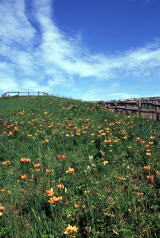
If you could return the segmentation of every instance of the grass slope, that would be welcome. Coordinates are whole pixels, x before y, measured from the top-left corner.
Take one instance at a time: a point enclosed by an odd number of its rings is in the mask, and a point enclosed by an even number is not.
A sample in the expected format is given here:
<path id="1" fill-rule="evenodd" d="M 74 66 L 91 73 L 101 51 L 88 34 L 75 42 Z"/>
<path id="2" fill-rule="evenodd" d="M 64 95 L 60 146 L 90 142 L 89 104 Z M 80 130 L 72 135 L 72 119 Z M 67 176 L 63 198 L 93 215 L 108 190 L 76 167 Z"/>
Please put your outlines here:
<path id="1" fill-rule="evenodd" d="M 57 97 L 33 97 L 14 97 L 7 99 L 0 99 L 0 116 L 1 120 L 0 143 L 0 237 L 9 238 L 48 238 L 77 237 L 114 238 L 138 238 L 142 237 L 149 238 L 153 237 L 158 238 L 160 230 L 160 164 L 159 160 L 160 154 L 160 126 L 159 122 L 109 112 L 104 108 L 95 104 Z"/>

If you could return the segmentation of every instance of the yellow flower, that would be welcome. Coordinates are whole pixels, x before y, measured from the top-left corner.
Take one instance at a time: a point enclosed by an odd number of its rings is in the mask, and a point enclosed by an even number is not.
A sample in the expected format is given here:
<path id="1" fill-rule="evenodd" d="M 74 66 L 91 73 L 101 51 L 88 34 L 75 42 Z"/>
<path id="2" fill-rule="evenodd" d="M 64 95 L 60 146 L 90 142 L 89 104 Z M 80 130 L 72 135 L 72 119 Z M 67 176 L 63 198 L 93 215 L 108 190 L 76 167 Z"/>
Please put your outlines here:
<path id="1" fill-rule="evenodd" d="M 27 158 L 22 158 L 21 157 L 20 162 L 25 162 L 23 163 L 27 162 L 31 162 L 31 159 Z"/>
<path id="2" fill-rule="evenodd" d="M 45 194 L 49 196 L 53 196 L 54 192 L 52 187 L 50 190 L 45 190 Z"/>
<path id="3" fill-rule="evenodd" d="M 151 156 L 152 154 L 148 152 L 146 152 L 147 157 L 148 156 Z"/>
<path id="4" fill-rule="evenodd" d="M 107 133 L 102 133 L 101 136 L 105 136 L 106 134 Z"/>
<path id="5" fill-rule="evenodd" d="M 145 166 L 143 167 L 145 171 L 149 171 L 151 168 L 151 166 Z"/>
<path id="6" fill-rule="evenodd" d="M 154 143 L 155 142 L 151 141 L 147 143 L 150 145 L 153 145 Z"/>
<path id="7" fill-rule="evenodd" d="M 156 175 L 159 176 L 160 175 L 160 171 L 156 171 Z"/>
<path id="8" fill-rule="evenodd" d="M 61 160 L 63 160 L 67 158 L 67 156 L 65 155 L 58 155 L 55 157 Z"/>
<path id="9" fill-rule="evenodd" d="M 75 169 L 74 168 L 70 168 L 69 166 L 68 170 L 64 171 L 67 173 L 71 174 L 75 172 Z"/>
<path id="10" fill-rule="evenodd" d="M 90 194 L 92 192 L 89 190 L 84 190 L 84 194 Z"/>
<path id="11" fill-rule="evenodd" d="M 14 126 L 14 131 L 18 131 L 19 129 L 17 125 L 15 128 Z"/>
<path id="12" fill-rule="evenodd" d="M 9 131 L 8 136 L 12 136 L 13 135 L 12 131 Z"/>
<path id="13" fill-rule="evenodd" d="M 37 163 L 35 164 L 34 165 L 35 168 L 39 168 L 43 165 L 41 163 Z"/>
<path id="14" fill-rule="evenodd" d="M 109 139 L 105 140 L 104 139 L 104 143 L 109 143 L 113 142 Z"/>
<path id="15" fill-rule="evenodd" d="M 66 134 L 66 137 L 69 137 L 70 135 L 71 134 Z"/>
<path id="16" fill-rule="evenodd" d="M 28 134 L 28 137 L 32 137 L 32 134 Z"/>
<path id="17" fill-rule="evenodd" d="M 148 176 L 146 177 L 149 182 L 154 183 L 155 180 L 153 175 Z"/>
<path id="18" fill-rule="evenodd" d="M 46 139 L 41 142 L 45 143 L 48 143 L 49 141 L 49 139 Z"/>
<path id="19" fill-rule="evenodd" d="M 12 163 L 9 161 L 3 161 L 2 164 L 7 164 L 8 165 Z"/>
<path id="20" fill-rule="evenodd" d="M 56 184 L 57 188 L 62 189 L 64 188 L 64 185 L 62 184 L 57 184 L 57 186 Z"/>
<path id="21" fill-rule="evenodd" d="M 26 174 L 23 174 L 19 176 L 21 177 L 19 178 L 24 179 L 26 179 L 30 176 Z"/>
<path id="22" fill-rule="evenodd" d="M 77 233 L 78 232 L 78 228 L 75 224 L 75 226 L 68 225 L 68 226 L 65 231 L 64 234 L 69 235 L 67 234 Z"/>
<path id="23" fill-rule="evenodd" d="M 102 162 L 104 166 L 105 165 L 109 164 L 109 161 L 104 161 Z"/>
<path id="24" fill-rule="evenodd" d="M 118 139 L 116 139 L 112 141 L 114 142 L 112 143 L 117 143 L 121 140 Z"/>
<path id="25" fill-rule="evenodd" d="M 22 112 L 18 112 L 19 115 L 24 115 L 24 111 Z"/>
<path id="26" fill-rule="evenodd" d="M 62 196 L 58 197 L 52 196 L 54 197 L 51 197 L 48 201 L 48 203 L 52 204 L 62 201 Z"/>
<path id="27" fill-rule="evenodd" d="M 50 169 L 46 169 L 45 172 L 48 173 L 52 173 L 54 171 Z"/>
<path id="28" fill-rule="evenodd" d="M 123 181 L 125 179 L 122 177 L 118 177 L 117 180 L 119 181 Z"/>
<path id="29" fill-rule="evenodd" d="M 40 172 L 40 169 L 35 169 L 35 172 L 38 173 Z"/>
<path id="30" fill-rule="evenodd" d="M 137 194 L 136 192 L 137 196 L 142 196 L 146 195 L 142 192 L 137 192 Z"/>

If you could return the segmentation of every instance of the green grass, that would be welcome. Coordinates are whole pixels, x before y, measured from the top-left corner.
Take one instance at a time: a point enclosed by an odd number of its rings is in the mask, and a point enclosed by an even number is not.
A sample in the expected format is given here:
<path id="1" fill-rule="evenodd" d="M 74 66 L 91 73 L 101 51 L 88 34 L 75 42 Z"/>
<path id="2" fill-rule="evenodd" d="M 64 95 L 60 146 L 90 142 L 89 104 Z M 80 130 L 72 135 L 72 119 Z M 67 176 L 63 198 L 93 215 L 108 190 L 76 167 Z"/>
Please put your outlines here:
<path id="1" fill-rule="evenodd" d="M 69 99 L 45 96 L 31 97 L 14 97 L 7 99 L 0 99 L 0 116 L 3 120 L 0 125 L 1 129 L 0 134 L 0 237 L 7 238 L 61 238 L 65 237 L 100 238 L 146 238 L 159 237 L 160 229 L 160 153 L 160 123 L 153 120 L 145 119 L 109 112 L 103 107 L 92 103 Z M 69 224 L 79 229 L 68 235 L 64 233 Z M 28 162 L 21 162 L 20 158 L 29 158 Z M 53 196 L 54 204 L 48 202 Z M 71 173 L 65 172 L 72 167 Z"/>

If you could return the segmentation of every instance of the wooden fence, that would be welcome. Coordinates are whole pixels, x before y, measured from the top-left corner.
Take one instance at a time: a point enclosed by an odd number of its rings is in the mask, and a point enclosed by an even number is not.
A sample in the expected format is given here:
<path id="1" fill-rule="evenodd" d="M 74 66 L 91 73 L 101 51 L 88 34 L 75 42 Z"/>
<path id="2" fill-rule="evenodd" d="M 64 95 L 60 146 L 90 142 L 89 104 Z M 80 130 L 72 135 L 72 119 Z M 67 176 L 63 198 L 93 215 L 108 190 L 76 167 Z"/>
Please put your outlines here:
<path id="1" fill-rule="evenodd" d="M 15 94 L 12 96 L 17 96 L 24 95 L 22 96 L 26 95 L 28 96 L 35 95 L 39 95 L 37 96 L 43 95 L 47 95 L 45 96 L 50 95 L 48 93 L 44 92 L 39 92 L 41 91 L 35 92 L 28 92 L 30 91 L 25 92 L 21 92 L 17 91 L 19 92 L 6 92 L 2 94 L 2 98 L 3 97 L 7 98 L 11 96 L 9 95 Z"/>
<path id="2" fill-rule="evenodd" d="M 159 120 L 160 120 L 160 97 L 156 97 L 154 98 L 148 98 L 136 99 L 121 101 L 123 100 L 115 101 L 117 100 L 109 101 L 99 101 L 98 104 L 100 104 L 111 110 L 118 112 L 129 113 L 136 113 L 138 117 L 139 116 L 143 116 L 142 115 L 146 117 L 147 116 L 148 118 L 148 116 L 154 119 Z"/>

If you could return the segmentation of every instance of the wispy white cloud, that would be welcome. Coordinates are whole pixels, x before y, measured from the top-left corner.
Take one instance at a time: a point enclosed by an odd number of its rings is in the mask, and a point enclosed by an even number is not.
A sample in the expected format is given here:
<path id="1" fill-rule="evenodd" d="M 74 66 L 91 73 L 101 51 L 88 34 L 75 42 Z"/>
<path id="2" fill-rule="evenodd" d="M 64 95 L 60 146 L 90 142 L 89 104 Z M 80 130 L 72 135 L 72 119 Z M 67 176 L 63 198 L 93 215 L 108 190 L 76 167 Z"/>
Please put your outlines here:
<path id="1" fill-rule="evenodd" d="M 138 79 L 142 78 L 147 79 L 151 77 L 160 78 L 160 41 L 158 40 L 141 48 L 131 49 L 125 52 L 116 53 L 112 55 L 90 54 L 89 51 L 82 48 L 79 39 L 68 37 L 65 33 L 61 32 L 55 23 L 52 16 L 53 8 L 51 0 L 32 0 L 32 14 L 28 14 L 26 9 L 25 0 L 0 0 L 0 16 L 1 14 L 0 22 L 1 26 L 0 31 L 0 75 L 1 91 L 10 90 L 19 90 L 24 89 L 29 90 L 33 89 L 38 90 L 42 89 L 50 92 L 54 91 L 54 88 L 60 86 L 64 88 L 77 88 L 76 82 L 77 78 L 85 81 L 88 77 L 98 82 L 110 80 L 112 83 L 110 87 L 115 88 L 117 84 L 116 79 L 120 79 L 134 77 Z M 95 98 L 94 90 L 92 88 L 92 97 L 91 92 L 86 92 L 85 98 L 90 97 Z M 31 24 L 33 15 L 36 21 L 35 25 Z M 121 93 L 115 93 L 121 97 Z M 38 41 L 37 45 L 34 44 Z"/>
<path id="2" fill-rule="evenodd" d="M 111 99 L 118 99 L 116 98 L 122 99 L 133 98 L 137 98 L 141 96 L 137 94 L 120 93 L 112 93 L 107 96 Z"/>
<path id="3" fill-rule="evenodd" d="M 83 100 L 90 101 L 96 101 L 105 100 L 122 99 L 133 98 L 137 98 L 141 96 L 138 94 L 129 93 L 123 92 L 123 89 L 122 92 L 117 92 L 118 89 L 113 90 L 116 92 L 112 93 L 111 90 L 108 90 L 104 88 L 98 88 L 100 89 L 96 88 L 98 89 L 94 88 L 96 89 L 91 89 L 84 93 L 83 98 Z"/>

